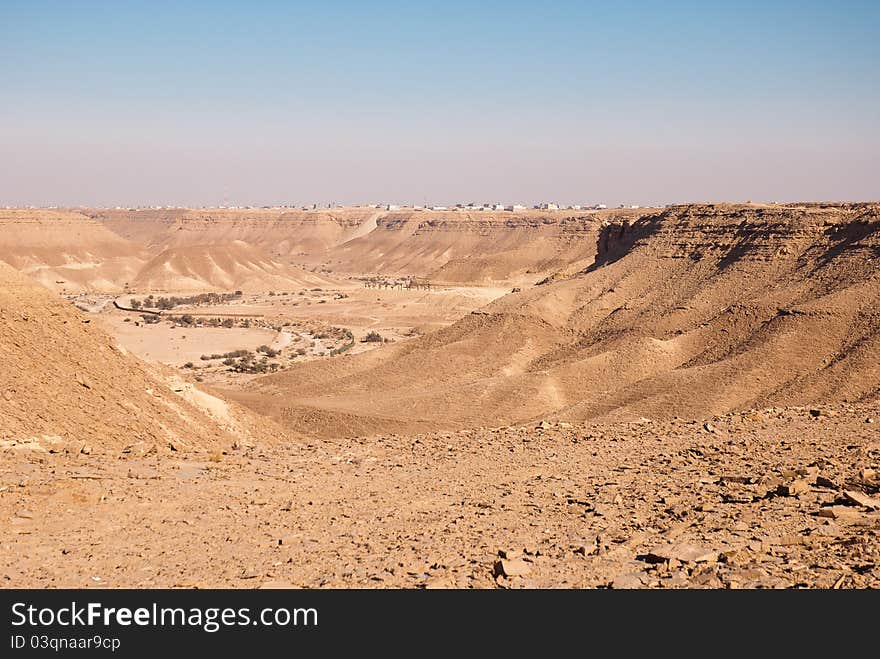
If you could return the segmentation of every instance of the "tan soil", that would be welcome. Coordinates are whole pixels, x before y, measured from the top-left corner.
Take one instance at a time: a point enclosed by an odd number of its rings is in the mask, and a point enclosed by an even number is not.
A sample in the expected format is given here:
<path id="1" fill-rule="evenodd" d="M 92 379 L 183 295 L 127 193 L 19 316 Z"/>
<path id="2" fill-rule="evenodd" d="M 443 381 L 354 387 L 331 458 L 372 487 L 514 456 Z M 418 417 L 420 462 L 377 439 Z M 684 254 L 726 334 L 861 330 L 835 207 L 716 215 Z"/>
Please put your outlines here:
<path id="1" fill-rule="evenodd" d="M 165 322 L 154 325 L 147 325 L 124 322 L 125 318 L 137 318 L 137 315 L 118 313 L 102 315 L 100 319 L 107 329 L 125 349 L 144 359 L 157 361 L 171 365 L 180 366 L 188 362 L 198 362 L 203 354 L 224 353 L 240 349 L 255 350 L 258 346 L 273 343 L 278 332 L 261 328 L 212 328 L 208 327 L 190 328 L 173 327 L 170 323 Z"/>
<path id="2" fill-rule="evenodd" d="M 207 314 L 237 306 L 262 317 L 394 331 L 398 341 L 366 352 L 300 362 L 284 372 L 208 390 L 172 368 L 136 359 L 102 328 L 121 327 L 122 312 L 108 309 L 97 295 L 79 299 L 88 314 L 0 263 L 0 582 L 4 587 L 261 587 L 771 587 L 859 588 L 880 586 L 880 425 L 880 269 L 880 207 L 876 204 L 801 204 L 797 205 L 702 205 L 571 217 L 571 213 L 484 214 L 344 211 L 5 211 L 0 257 L 41 281 L 63 267 L 88 274 L 75 282 L 89 292 L 121 292 L 151 257 L 154 271 L 224 291 L 229 273 L 258 277 L 294 272 L 304 262 L 334 283 L 302 296 L 271 296 L 261 290 L 239 302 L 189 310 Z M 365 289 L 339 275 L 423 275 L 462 283 L 425 292 Z"/>
<path id="3" fill-rule="evenodd" d="M 233 405 L 221 420 L 216 418 L 212 410 L 184 398 L 175 372 L 142 362 L 129 354 L 87 316 L 0 261 L 0 405 L 0 441 L 5 452 L 15 455 L 53 450 L 117 455 L 121 449 L 135 445 L 147 452 L 167 453 L 187 448 L 224 449 L 258 440 L 273 441 L 282 434 L 274 426 Z"/>
<path id="4" fill-rule="evenodd" d="M 880 258 L 880 206 L 875 204 L 796 207 L 700 206 L 674 208 L 632 223 L 609 225 L 602 230 L 598 263 L 580 273 L 507 295 L 447 328 L 373 354 L 345 358 L 313 375 L 308 364 L 254 382 L 252 393 L 266 395 L 260 410 L 294 427 L 312 411 L 364 416 L 363 432 L 393 427 L 448 428 L 519 423 L 550 415 L 567 421 L 694 417 L 772 405 L 876 400 L 880 392 Z"/>
<path id="5" fill-rule="evenodd" d="M 0 260 L 6 262 L 52 290 L 70 293 L 86 291 L 121 292 L 126 282 L 131 281 L 150 256 L 142 246 L 123 239 L 102 225 L 77 212 L 41 210 L 0 210 Z"/>
<path id="6" fill-rule="evenodd" d="M 214 456 L 189 452 L 163 458 L 122 455 L 117 458 L 59 454 L 0 460 L 0 519 L 4 520 L 0 574 L 6 587 L 367 587 L 608 587 L 623 588 L 880 587 L 880 512 L 848 501 L 842 492 L 858 491 L 877 498 L 880 451 L 880 408 L 828 409 L 816 419 L 806 409 L 772 410 L 712 419 L 709 427 L 685 421 L 569 427 L 478 429 L 443 434 L 324 440 Z M 526 574 L 508 577 L 495 575 L 500 550 L 522 556 Z M 794 482 L 806 482 L 795 496 L 779 494 Z M 673 559 L 664 559 L 672 544 Z"/>
<path id="7" fill-rule="evenodd" d="M 514 212 L 401 210 L 387 212 L 361 206 L 357 208 L 305 211 L 286 209 L 136 210 L 81 210 L 112 231 L 155 252 L 166 248 L 243 241 L 286 263 L 317 264 L 338 273 L 374 273 L 428 276 L 443 283 L 480 284 L 499 282 L 536 281 L 571 264 L 587 267 L 595 254 L 597 233 L 603 221 L 639 217 L 650 211 L 629 209 L 596 211 L 520 211 Z"/>
<path id="8" fill-rule="evenodd" d="M 129 287 L 135 291 L 159 292 L 164 291 L 187 293 L 244 291 L 253 292 L 298 290 L 305 287 L 329 286 L 334 283 L 331 279 L 291 266 L 286 266 L 272 260 L 260 250 L 240 241 L 230 243 L 167 248 L 145 264 Z"/>

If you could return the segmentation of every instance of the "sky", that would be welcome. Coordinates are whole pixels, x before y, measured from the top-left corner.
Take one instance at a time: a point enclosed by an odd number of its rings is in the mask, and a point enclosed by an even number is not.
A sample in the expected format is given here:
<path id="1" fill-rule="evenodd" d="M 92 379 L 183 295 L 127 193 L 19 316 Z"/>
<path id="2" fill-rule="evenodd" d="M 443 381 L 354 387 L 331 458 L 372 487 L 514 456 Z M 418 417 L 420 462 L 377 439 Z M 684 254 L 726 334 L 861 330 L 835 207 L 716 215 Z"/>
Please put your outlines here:
<path id="1" fill-rule="evenodd" d="M 0 0 L 0 205 L 241 205 L 394 203 L 447 204 L 461 202 L 655 204 L 710 201 L 880 200 L 880 1 L 753 1 L 529 2 L 390 1 L 252 2 L 101 2 Z"/>

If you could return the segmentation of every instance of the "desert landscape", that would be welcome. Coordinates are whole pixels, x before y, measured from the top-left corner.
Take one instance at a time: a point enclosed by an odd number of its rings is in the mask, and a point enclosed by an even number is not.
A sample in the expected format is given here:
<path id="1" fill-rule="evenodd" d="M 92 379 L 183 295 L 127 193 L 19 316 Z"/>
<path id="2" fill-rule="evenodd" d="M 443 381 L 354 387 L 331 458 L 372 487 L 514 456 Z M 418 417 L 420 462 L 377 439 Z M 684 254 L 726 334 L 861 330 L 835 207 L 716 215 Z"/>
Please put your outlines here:
<path id="1" fill-rule="evenodd" d="M 638 208 L 478 210 L 364 206 L 312 208 L 0 208 L 0 575 L 4 588 L 878 588 L 880 573 L 880 203 L 697 203 Z"/>

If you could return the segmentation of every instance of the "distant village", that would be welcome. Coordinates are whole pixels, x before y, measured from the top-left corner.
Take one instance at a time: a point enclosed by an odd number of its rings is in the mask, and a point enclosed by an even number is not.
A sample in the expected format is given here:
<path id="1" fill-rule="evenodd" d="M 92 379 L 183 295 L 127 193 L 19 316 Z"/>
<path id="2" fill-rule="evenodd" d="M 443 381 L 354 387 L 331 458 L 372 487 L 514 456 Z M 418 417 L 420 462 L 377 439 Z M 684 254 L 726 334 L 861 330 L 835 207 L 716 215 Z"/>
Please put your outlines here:
<path id="1" fill-rule="evenodd" d="M 471 203 L 467 204 L 458 204 L 451 206 L 423 206 L 417 205 L 409 206 L 393 204 L 373 204 L 373 208 L 383 208 L 389 211 L 408 209 L 415 210 L 425 210 L 444 211 L 448 210 L 483 211 L 506 211 L 511 212 L 529 210 L 528 206 L 516 204 L 486 203 L 482 204 Z M 557 210 L 561 209 L 576 210 L 598 210 L 607 208 L 606 204 L 584 205 L 561 205 L 550 201 L 533 205 L 530 209 L 539 210 Z"/>
<path id="2" fill-rule="evenodd" d="M 126 210 L 130 211 L 149 210 L 221 209 L 236 210 L 249 210 L 260 209 L 269 210 L 286 209 L 307 211 L 364 207 L 390 211 L 410 210 L 415 211 L 497 211 L 514 212 L 532 210 L 554 211 L 559 210 L 587 211 L 604 210 L 610 207 L 604 203 L 564 205 L 552 202 L 543 202 L 530 206 L 515 204 L 489 203 L 474 203 L 449 205 L 413 205 L 386 203 L 378 203 L 348 206 L 336 203 L 297 205 L 252 206 L 248 205 L 188 206 L 160 205 L 144 206 L 114 206 L 113 210 Z M 624 209 L 657 208 L 661 206 L 647 206 L 620 204 L 615 208 Z M 58 209 L 67 207 L 53 206 L 24 206 L 30 209 Z M 8 210 L 19 207 L 4 206 Z"/>

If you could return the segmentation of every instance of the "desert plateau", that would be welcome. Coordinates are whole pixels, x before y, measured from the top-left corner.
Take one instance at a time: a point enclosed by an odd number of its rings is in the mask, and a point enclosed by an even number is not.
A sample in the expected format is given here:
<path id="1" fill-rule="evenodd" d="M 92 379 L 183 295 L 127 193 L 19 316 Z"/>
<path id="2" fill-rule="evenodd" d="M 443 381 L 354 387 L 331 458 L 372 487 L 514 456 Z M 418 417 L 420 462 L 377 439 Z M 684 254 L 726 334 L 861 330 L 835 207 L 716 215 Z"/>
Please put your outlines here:
<path id="1" fill-rule="evenodd" d="M 5 588 L 878 588 L 880 576 L 880 202 L 751 203 L 675 203 L 664 207 L 474 209 L 361 206 L 234 208 L 8 208 L 0 210 L 0 583 Z"/>

